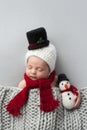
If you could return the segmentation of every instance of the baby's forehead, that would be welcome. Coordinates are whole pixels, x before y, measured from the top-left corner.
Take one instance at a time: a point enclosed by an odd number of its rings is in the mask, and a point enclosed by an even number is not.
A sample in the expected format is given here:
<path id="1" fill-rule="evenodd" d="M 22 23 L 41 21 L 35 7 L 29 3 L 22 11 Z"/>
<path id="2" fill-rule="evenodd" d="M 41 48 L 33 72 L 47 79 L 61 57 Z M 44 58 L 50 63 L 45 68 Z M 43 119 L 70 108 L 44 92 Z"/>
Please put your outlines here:
<path id="1" fill-rule="evenodd" d="M 48 67 L 48 64 L 42 59 L 36 56 L 33 55 L 29 57 L 27 63 L 32 63 L 30 62 L 39 64 L 43 65 L 47 65 Z"/>
<path id="2" fill-rule="evenodd" d="M 31 61 L 35 61 L 33 60 L 38 61 L 45 63 L 44 62 L 46 63 L 44 60 L 37 56 L 33 55 L 31 56 L 29 56 L 28 59 L 29 63 Z"/>
<path id="3" fill-rule="evenodd" d="M 36 56 L 31 56 L 28 58 L 27 65 L 25 66 L 33 65 L 31 66 L 40 67 L 44 67 L 42 68 L 46 69 L 44 68 L 49 69 L 50 72 L 50 68 L 48 64 L 42 59 Z"/>

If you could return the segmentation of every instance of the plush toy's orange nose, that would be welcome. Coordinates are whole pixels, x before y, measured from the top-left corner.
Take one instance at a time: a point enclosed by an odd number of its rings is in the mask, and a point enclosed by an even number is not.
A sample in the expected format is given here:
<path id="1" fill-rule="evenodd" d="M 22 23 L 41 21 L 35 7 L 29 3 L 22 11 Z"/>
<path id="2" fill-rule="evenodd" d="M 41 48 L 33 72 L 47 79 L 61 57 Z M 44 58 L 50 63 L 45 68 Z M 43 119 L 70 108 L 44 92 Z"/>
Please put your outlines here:
<path id="1" fill-rule="evenodd" d="M 66 83 L 64 87 L 67 89 L 68 89 L 68 85 Z"/>

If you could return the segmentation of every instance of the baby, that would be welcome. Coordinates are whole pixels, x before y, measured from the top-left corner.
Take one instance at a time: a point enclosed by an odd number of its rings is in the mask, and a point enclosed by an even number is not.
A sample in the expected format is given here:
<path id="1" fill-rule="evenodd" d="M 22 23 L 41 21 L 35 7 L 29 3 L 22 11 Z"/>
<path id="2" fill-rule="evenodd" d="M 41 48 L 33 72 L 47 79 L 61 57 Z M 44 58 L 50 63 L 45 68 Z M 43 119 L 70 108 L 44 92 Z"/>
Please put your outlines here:
<path id="1" fill-rule="evenodd" d="M 27 102 L 29 93 L 29 90 L 35 88 L 39 88 L 40 94 L 40 105 L 37 107 L 40 107 L 40 110 L 47 112 L 49 112 L 55 110 L 59 104 L 59 103 L 58 99 L 55 99 L 52 92 L 52 86 L 56 85 L 56 76 L 55 72 L 56 54 L 56 50 L 54 46 L 54 45 L 51 44 L 47 38 L 47 34 L 45 29 L 43 28 L 40 28 L 27 32 L 27 36 L 29 43 L 28 50 L 25 57 L 26 69 L 25 73 L 24 74 L 24 79 L 20 82 L 18 86 L 21 88 L 21 91 L 9 102 L 7 106 L 7 111 L 8 109 L 9 113 L 14 115 L 15 116 L 16 116 L 22 113 L 20 113 L 20 108 Z M 14 105 L 15 103 L 15 107 Z"/>
<path id="2" fill-rule="evenodd" d="M 20 82 L 18 86 L 21 88 L 21 91 L 9 102 L 7 106 L 7 111 L 8 109 L 9 113 L 14 115 L 15 116 L 16 116 L 22 113 L 20 113 L 20 108 L 27 102 L 28 98 L 29 90 L 35 88 L 39 88 L 40 92 L 40 105 L 38 106 L 42 111 L 49 112 L 54 110 L 58 107 L 59 103 L 59 100 L 54 98 L 53 95 L 52 90 L 52 86 L 55 86 L 56 84 L 55 64 L 56 62 L 56 50 L 54 46 L 54 45 L 51 44 L 47 38 L 47 34 L 45 29 L 43 28 L 40 28 L 27 32 L 27 38 L 29 42 L 28 50 L 25 57 L 26 69 L 24 75 L 24 79 Z M 76 103 L 75 107 L 79 106 L 80 98 L 80 96 L 78 96 L 78 99 Z M 15 107 L 14 105 L 15 103 Z"/>

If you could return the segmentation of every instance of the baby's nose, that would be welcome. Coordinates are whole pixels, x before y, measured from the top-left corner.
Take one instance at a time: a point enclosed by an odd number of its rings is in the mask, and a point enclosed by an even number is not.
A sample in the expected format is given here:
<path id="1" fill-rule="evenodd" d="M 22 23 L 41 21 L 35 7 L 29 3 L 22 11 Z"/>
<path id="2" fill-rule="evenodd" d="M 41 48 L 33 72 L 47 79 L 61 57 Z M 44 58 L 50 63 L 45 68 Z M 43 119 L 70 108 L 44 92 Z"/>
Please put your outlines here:
<path id="1" fill-rule="evenodd" d="M 36 69 L 33 68 L 31 71 L 34 75 L 36 73 Z"/>

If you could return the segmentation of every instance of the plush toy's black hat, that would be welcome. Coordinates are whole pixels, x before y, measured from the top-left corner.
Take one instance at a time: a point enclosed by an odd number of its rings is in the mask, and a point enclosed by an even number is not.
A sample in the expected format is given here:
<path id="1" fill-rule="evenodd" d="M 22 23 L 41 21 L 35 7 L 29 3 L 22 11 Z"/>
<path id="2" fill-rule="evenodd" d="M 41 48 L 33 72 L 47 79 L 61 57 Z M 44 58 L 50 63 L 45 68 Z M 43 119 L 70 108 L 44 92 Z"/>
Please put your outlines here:
<path id="1" fill-rule="evenodd" d="M 59 74 L 58 79 L 58 84 L 62 81 L 67 80 L 65 81 L 69 81 L 69 80 L 65 74 Z"/>
<path id="2" fill-rule="evenodd" d="M 31 50 L 32 50 L 44 47 L 49 45 L 49 41 L 47 39 L 47 35 L 46 31 L 43 27 L 39 27 L 41 28 L 38 28 L 34 30 L 30 31 L 26 33 L 28 41 L 29 41 L 29 44 L 28 49 Z"/>

